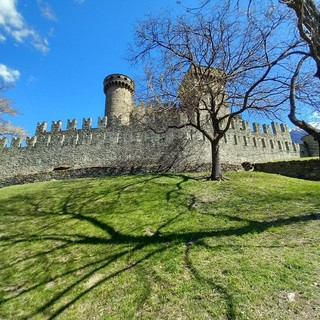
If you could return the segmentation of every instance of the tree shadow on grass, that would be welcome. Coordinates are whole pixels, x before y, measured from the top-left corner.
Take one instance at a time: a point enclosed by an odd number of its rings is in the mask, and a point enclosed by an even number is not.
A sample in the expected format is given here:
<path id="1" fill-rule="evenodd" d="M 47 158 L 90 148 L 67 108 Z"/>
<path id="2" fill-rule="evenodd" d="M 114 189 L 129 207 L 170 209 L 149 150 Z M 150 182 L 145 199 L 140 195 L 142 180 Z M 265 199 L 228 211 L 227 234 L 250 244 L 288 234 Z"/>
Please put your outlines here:
<path id="1" fill-rule="evenodd" d="M 101 200 L 109 193 L 113 192 L 117 197 L 118 202 L 123 201 L 124 193 L 128 188 L 135 187 L 139 184 L 145 185 L 164 176 L 168 178 L 180 179 L 173 189 L 165 191 L 165 197 L 168 202 L 185 192 L 182 185 L 193 178 L 182 175 L 154 175 L 149 178 L 141 178 L 136 184 L 134 181 L 120 186 L 115 190 L 108 190 L 104 193 L 96 195 L 94 199 L 90 197 L 74 210 L 74 205 L 78 199 L 85 199 L 86 189 L 78 190 L 77 194 L 66 195 L 61 211 L 58 215 L 67 221 L 73 221 L 81 223 L 85 226 L 91 226 L 100 231 L 98 236 L 87 233 L 81 234 L 77 233 L 51 234 L 47 235 L 37 234 L 5 236 L 0 239 L 3 246 L 13 246 L 21 243 L 38 242 L 58 243 L 38 252 L 29 254 L 8 264 L 6 268 L 11 268 L 13 264 L 18 266 L 28 260 L 32 261 L 41 257 L 53 254 L 63 253 L 65 249 L 81 248 L 90 251 L 93 246 L 103 245 L 106 249 L 101 252 L 102 257 L 84 261 L 78 266 L 59 272 L 53 276 L 31 285 L 26 285 L 13 294 L 5 294 L 1 302 L 3 304 L 16 300 L 41 288 L 49 282 L 57 281 L 73 275 L 75 279 L 55 292 L 46 300 L 23 318 L 31 318 L 38 315 L 42 315 L 49 319 L 53 319 L 62 314 L 77 302 L 95 289 L 129 271 L 137 268 L 156 256 L 181 245 L 185 246 L 184 261 L 187 270 L 199 283 L 209 285 L 225 302 L 227 319 L 236 319 L 236 307 L 231 293 L 220 283 L 202 275 L 194 265 L 190 257 L 191 249 L 201 246 L 206 247 L 204 238 L 216 238 L 238 236 L 242 236 L 255 233 L 262 233 L 273 227 L 283 226 L 320 219 L 320 213 L 308 214 L 265 221 L 258 221 L 241 218 L 229 215 L 224 215 L 226 219 L 239 221 L 243 225 L 217 230 L 208 228 L 204 231 L 161 232 L 193 209 L 196 199 L 193 194 L 188 194 L 185 206 L 181 207 L 180 211 L 159 225 L 151 236 L 144 234 L 132 234 L 120 231 L 114 226 L 91 214 L 86 214 L 86 205 L 92 202 Z M 89 286 L 83 286 L 92 276 L 110 267 L 111 270 L 108 274 L 103 276 Z M 35 205 L 35 219 L 41 209 Z M 43 213 L 49 217 L 58 214 L 49 212 Z M 116 252 L 112 253 L 114 246 L 116 246 Z M 148 300 L 148 296 L 144 296 L 144 301 Z M 192 246 L 194 242 L 198 246 Z M 31 217 L 27 215 L 27 220 Z"/>
<path id="2" fill-rule="evenodd" d="M 222 285 L 217 281 L 216 282 L 211 279 L 200 274 L 199 270 L 193 264 L 190 256 L 191 246 L 193 245 L 193 241 L 186 244 L 185 253 L 185 264 L 188 269 L 192 275 L 196 278 L 198 282 L 203 284 L 210 285 L 212 289 L 216 291 L 221 297 L 225 301 L 226 307 L 226 319 L 231 320 L 236 319 L 235 304 L 234 305 L 232 294 L 229 293 L 227 288 Z M 200 246 L 205 245 L 203 242 L 198 240 L 197 245 Z"/>

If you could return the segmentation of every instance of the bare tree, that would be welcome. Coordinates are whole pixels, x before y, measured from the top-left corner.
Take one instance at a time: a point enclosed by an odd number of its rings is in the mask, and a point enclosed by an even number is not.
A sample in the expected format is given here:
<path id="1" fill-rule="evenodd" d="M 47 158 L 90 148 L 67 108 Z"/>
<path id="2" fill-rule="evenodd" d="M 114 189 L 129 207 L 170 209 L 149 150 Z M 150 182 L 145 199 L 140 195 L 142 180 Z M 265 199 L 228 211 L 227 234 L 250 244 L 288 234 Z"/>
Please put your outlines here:
<path id="1" fill-rule="evenodd" d="M 219 143 L 231 125 L 234 118 L 242 113 L 251 111 L 274 114 L 280 111 L 283 103 L 289 99 L 290 81 L 292 73 L 290 64 L 286 62 L 289 57 L 300 50 L 300 41 L 288 34 L 285 29 L 286 15 L 280 10 L 271 15 L 266 11 L 260 11 L 255 17 L 244 14 L 227 4 L 217 4 L 208 12 L 201 11 L 187 16 L 174 17 L 167 12 L 160 16 L 150 16 L 139 22 L 136 28 L 134 44 L 130 56 L 131 61 L 144 63 L 147 77 L 146 100 L 157 102 L 155 108 L 162 110 L 164 115 L 168 109 L 180 113 L 183 120 L 180 124 L 167 122 L 166 128 L 178 128 L 191 127 L 201 132 L 211 144 L 212 154 L 212 166 L 210 179 L 217 180 L 222 178 L 219 153 Z"/>
<path id="2" fill-rule="evenodd" d="M 19 136 L 23 136 L 25 135 L 25 131 L 20 127 L 14 125 L 9 121 L 4 118 L 7 116 L 13 116 L 17 115 L 18 111 L 13 107 L 12 100 L 8 99 L 3 96 L 3 93 L 8 87 L 3 84 L 1 85 L 0 86 L 0 137 L 3 136 L 12 136 L 16 137 Z"/>
<path id="3" fill-rule="evenodd" d="M 305 41 L 309 48 L 309 53 L 301 57 L 301 58 L 297 64 L 296 70 L 291 80 L 290 101 L 290 109 L 289 118 L 295 125 L 304 130 L 313 137 L 318 142 L 319 150 L 319 159 L 320 157 L 320 129 L 304 120 L 305 119 L 304 114 L 298 114 L 297 99 L 298 96 L 297 91 L 299 79 L 308 79 L 311 84 L 316 88 L 319 88 L 319 84 L 314 82 L 304 71 L 303 66 L 311 56 L 316 64 L 316 72 L 314 76 L 320 80 L 320 11 L 313 0 L 280 0 L 281 3 L 285 4 L 295 12 L 297 19 L 297 26 L 301 38 Z M 320 108 L 319 99 L 308 106 L 320 113 Z M 304 105 L 310 101 L 310 99 L 304 99 Z M 317 97 L 319 98 L 319 90 Z"/>
<path id="4" fill-rule="evenodd" d="M 278 0 L 278 2 L 285 5 L 292 10 L 293 10 L 296 16 L 296 25 L 300 36 L 309 49 L 303 52 L 299 51 L 295 60 L 296 66 L 296 71 L 292 74 L 292 78 L 290 82 L 290 96 L 289 113 L 288 117 L 293 124 L 302 129 L 312 136 L 313 136 L 320 146 L 320 132 L 319 127 L 308 121 L 310 111 L 318 114 L 320 112 L 319 93 L 319 85 L 310 77 L 310 73 L 313 73 L 313 69 L 308 60 L 313 60 L 316 65 L 315 77 L 320 80 L 320 10 L 314 0 Z M 249 0 L 246 5 L 246 11 L 248 15 L 255 19 L 254 9 L 262 5 L 260 0 Z M 187 10 L 196 14 L 211 4 L 212 0 L 199 0 L 199 4 L 192 8 L 186 8 Z M 276 6 L 277 1 L 273 0 L 265 1 L 265 5 L 269 7 L 268 11 L 280 10 L 279 6 Z M 235 4 L 238 10 L 243 10 L 239 0 Z M 288 21 L 288 28 L 291 28 L 293 34 L 295 31 L 292 27 L 292 21 Z M 232 6 L 232 0 L 229 0 L 228 5 Z M 301 91 L 302 85 L 304 82 L 303 92 Z M 182 5 L 184 1 L 179 1 Z M 265 17 L 269 20 L 269 15 Z M 303 67 L 307 64 L 307 68 Z"/>

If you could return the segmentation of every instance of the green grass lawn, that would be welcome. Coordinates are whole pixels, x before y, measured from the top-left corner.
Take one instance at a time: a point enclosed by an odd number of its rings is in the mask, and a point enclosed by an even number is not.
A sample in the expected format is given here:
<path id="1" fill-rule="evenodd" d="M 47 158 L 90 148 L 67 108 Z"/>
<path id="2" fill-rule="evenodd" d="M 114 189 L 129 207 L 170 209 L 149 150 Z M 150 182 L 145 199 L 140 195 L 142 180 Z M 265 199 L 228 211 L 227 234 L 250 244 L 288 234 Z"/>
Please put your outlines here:
<path id="1" fill-rule="evenodd" d="M 243 172 L 226 174 L 228 180 L 220 183 L 207 181 L 198 175 L 161 174 L 55 181 L 0 188 L 0 234 L 1 238 L 0 277 L 0 319 L 291 319 L 320 319 L 320 182 L 307 181 L 269 174 Z"/>

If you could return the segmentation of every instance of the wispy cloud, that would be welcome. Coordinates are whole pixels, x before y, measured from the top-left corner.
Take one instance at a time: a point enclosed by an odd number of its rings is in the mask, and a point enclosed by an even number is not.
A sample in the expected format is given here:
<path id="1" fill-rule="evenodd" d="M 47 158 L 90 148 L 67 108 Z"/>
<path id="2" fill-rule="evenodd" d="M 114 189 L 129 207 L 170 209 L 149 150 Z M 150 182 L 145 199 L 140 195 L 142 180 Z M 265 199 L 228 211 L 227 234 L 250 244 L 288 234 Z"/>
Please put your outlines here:
<path id="1" fill-rule="evenodd" d="M 30 75 L 27 79 L 26 83 L 29 85 L 30 84 L 34 82 L 35 80 L 36 82 L 36 78 L 32 75 Z"/>
<path id="2" fill-rule="evenodd" d="M 0 0 L 0 30 L 5 34 L 12 36 L 19 43 L 27 41 L 31 41 L 32 45 L 38 50 L 44 53 L 48 52 L 49 48 L 48 41 L 46 38 L 41 37 L 39 33 L 34 29 L 28 26 L 23 17 L 18 11 L 16 5 L 16 0 Z M 5 36 L 3 36 L 3 41 L 5 40 Z"/>
<path id="3" fill-rule="evenodd" d="M 0 76 L 6 84 L 7 83 L 13 83 L 17 80 L 18 80 L 20 76 L 20 72 L 18 70 L 12 69 L 7 66 L 3 64 L 0 64 Z"/>
<path id="4" fill-rule="evenodd" d="M 48 20 L 53 21 L 57 21 L 55 13 L 52 8 L 47 2 L 40 0 L 38 0 L 38 5 L 42 14 L 42 16 Z"/>
<path id="5" fill-rule="evenodd" d="M 319 129 L 320 129 L 320 122 L 310 122 L 309 124 L 313 127 Z"/>
<path id="6" fill-rule="evenodd" d="M 320 112 L 318 111 L 316 111 L 312 113 L 312 118 L 315 119 L 320 119 Z"/>
<path id="7" fill-rule="evenodd" d="M 81 4 L 85 2 L 85 0 L 74 0 L 75 3 Z"/>

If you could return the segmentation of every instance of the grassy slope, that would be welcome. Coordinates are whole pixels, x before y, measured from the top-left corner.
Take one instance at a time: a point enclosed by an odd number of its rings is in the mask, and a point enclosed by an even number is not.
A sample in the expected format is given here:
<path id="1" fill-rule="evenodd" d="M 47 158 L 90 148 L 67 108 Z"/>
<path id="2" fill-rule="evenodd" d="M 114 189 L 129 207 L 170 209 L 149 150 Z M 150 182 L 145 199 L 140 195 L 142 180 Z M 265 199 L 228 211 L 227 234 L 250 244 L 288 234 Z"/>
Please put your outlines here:
<path id="1" fill-rule="evenodd" d="M 0 319 L 51 319 L 259 319 L 317 319 L 320 315 L 320 182 L 312 182 L 259 173 L 228 173 L 229 180 L 223 183 L 209 182 L 190 175 L 161 175 L 129 176 L 49 182 L 4 188 L 0 190 L 0 233 L 1 237 L 0 276 Z"/>

